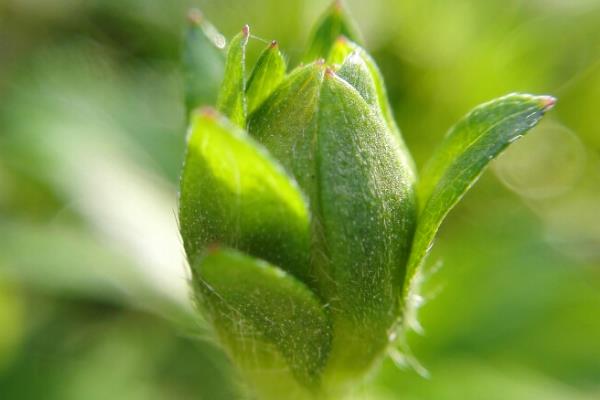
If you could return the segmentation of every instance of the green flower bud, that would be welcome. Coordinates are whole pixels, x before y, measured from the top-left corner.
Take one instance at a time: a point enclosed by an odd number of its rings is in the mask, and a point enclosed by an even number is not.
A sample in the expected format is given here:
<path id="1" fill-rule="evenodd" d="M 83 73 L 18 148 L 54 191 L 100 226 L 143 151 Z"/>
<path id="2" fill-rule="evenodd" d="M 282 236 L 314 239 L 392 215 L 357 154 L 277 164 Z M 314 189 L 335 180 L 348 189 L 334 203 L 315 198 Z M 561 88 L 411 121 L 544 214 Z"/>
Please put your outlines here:
<path id="1" fill-rule="evenodd" d="M 248 132 L 265 146 L 297 180 L 307 196 L 311 213 L 311 281 L 307 282 L 329 307 L 333 331 L 333 342 L 326 375 L 336 383 L 361 376 L 383 353 L 399 316 L 399 298 L 416 216 L 416 207 L 411 181 L 403 163 L 402 151 L 391 132 L 354 87 L 321 64 L 316 62 L 292 74 L 249 120 Z"/>
<path id="2" fill-rule="evenodd" d="M 246 77 L 246 48 L 250 35 L 247 26 L 229 44 L 216 110 L 207 107 L 192 115 L 186 160 L 182 174 L 179 217 L 182 237 L 192 272 L 192 283 L 199 308 L 214 330 L 219 341 L 239 369 L 253 394 L 263 399 L 315 399 L 338 398 L 369 373 L 395 344 L 396 334 L 410 328 L 422 265 L 440 224 L 451 209 L 497 154 L 536 124 L 555 101 L 548 96 L 509 95 L 476 108 L 451 130 L 417 181 L 414 165 L 392 114 L 381 73 L 366 51 L 348 39 L 354 32 L 337 2 L 317 27 L 307 54 L 310 62 L 286 74 L 285 61 L 275 41 L 260 56 L 250 76 Z"/>

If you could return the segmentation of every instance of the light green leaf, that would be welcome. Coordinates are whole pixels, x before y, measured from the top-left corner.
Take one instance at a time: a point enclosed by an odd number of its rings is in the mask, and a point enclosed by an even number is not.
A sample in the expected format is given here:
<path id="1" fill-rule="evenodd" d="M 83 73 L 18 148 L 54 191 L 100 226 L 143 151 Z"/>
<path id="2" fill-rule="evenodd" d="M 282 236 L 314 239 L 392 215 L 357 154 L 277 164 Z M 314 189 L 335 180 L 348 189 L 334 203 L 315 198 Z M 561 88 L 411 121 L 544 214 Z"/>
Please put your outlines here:
<path id="1" fill-rule="evenodd" d="M 245 97 L 246 85 L 245 75 L 246 63 L 246 49 L 250 32 L 247 24 L 239 34 L 234 37 L 228 47 L 223 82 L 220 89 L 217 102 L 217 109 L 237 125 L 241 127 L 245 127 L 247 112 L 246 95 Z"/>
<path id="2" fill-rule="evenodd" d="M 406 145 L 400 130 L 397 125 L 388 98 L 383 76 L 380 71 L 373 58 L 363 48 L 344 37 L 339 37 L 336 41 L 328 56 L 328 62 L 332 64 L 342 64 L 338 74 L 354 86 L 356 87 L 368 104 L 372 106 L 381 116 L 392 133 L 395 134 L 403 151 L 405 162 L 413 180 L 416 180 L 416 169 L 411 155 Z M 376 94 L 373 98 L 373 90 Z"/>
<path id="3" fill-rule="evenodd" d="M 337 71 L 337 75 L 353 86 L 359 93 L 366 102 L 374 111 L 382 116 L 381 110 L 379 106 L 379 100 L 375 85 L 374 78 L 369 69 L 366 63 L 359 53 L 353 51 L 346 56 L 340 67 Z"/>
<path id="4" fill-rule="evenodd" d="M 340 66 L 352 52 L 360 48 L 358 45 L 354 43 L 344 36 L 339 36 L 335 41 L 332 46 L 326 59 L 327 63 L 334 66 Z"/>
<path id="5" fill-rule="evenodd" d="M 249 78 L 246 90 L 248 113 L 249 115 L 262 104 L 262 103 L 275 89 L 284 78 L 286 71 L 286 62 L 280 50 L 277 42 L 273 41 L 261 54 Z"/>
<path id="6" fill-rule="evenodd" d="M 360 42 L 360 36 L 350 17 L 347 14 L 340 1 L 335 1 L 329 8 L 316 25 L 311 36 L 308 49 L 304 57 L 304 62 L 311 62 L 321 58 L 327 58 L 331 49 L 338 37 L 344 36 L 354 41 Z"/>
<path id="7" fill-rule="evenodd" d="M 157 288 L 144 270 L 138 265 L 136 261 L 122 252 L 114 249 L 83 224 L 76 224 L 55 221 L 51 224 L 36 224 L 19 220 L 11 221 L 5 220 L 0 225 L 0 280 L 15 280 L 35 290 L 65 298 L 88 299 L 129 307 L 140 308 L 165 317 L 178 324 L 199 328 L 197 316 L 192 312 L 192 307 L 177 301 L 165 291 Z"/>
<path id="8" fill-rule="evenodd" d="M 319 284 L 315 289 L 330 306 L 334 329 L 332 353 L 327 368 L 328 379 L 338 382 L 359 377 L 381 355 L 388 342 L 388 333 L 399 313 L 398 304 L 416 211 L 410 180 L 402 162 L 401 150 L 393 136 L 354 88 L 331 71 L 316 63 L 299 69 L 290 75 L 249 121 L 249 131 L 270 150 L 295 177 L 309 198 L 312 215 L 312 261 Z"/>
<path id="9" fill-rule="evenodd" d="M 218 243 L 237 248 L 250 254 L 267 260 L 294 274 L 302 280 L 308 280 L 308 246 L 309 217 L 305 202 L 298 188 L 266 151 L 244 132 L 211 110 L 204 110 L 193 117 L 186 159 L 181 183 L 180 204 L 180 228 L 188 258 L 192 263 L 207 245 Z"/>
<path id="10" fill-rule="evenodd" d="M 277 267 L 229 249 L 212 249 L 198 262 L 192 265 L 195 293 L 212 322 L 220 341 L 263 398 L 268 399 L 302 398 L 301 393 L 308 394 L 318 389 L 321 374 L 329 353 L 331 338 L 331 333 L 327 316 L 322 305 L 314 294 L 301 282 Z"/>
<path id="11" fill-rule="evenodd" d="M 548 96 L 535 96 L 520 94 L 511 94 L 477 107 L 453 127 L 425 167 L 417 191 L 420 209 L 417 228 L 412 246 L 404 292 L 404 301 L 411 308 L 411 294 L 417 290 L 419 270 L 434 239 L 437 230 L 448 213 L 478 178 L 490 161 L 509 145 L 530 130 L 554 104 L 555 100 Z"/>
<path id="12" fill-rule="evenodd" d="M 225 56 L 222 48 L 225 44 L 225 40 L 208 21 L 206 21 L 198 10 L 192 9 L 189 14 L 189 25 L 185 40 L 183 54 L 183 69 L 185 88 L 185 97 L 187 116 L 196 107 L 215 104 L 220 85 L 223 79 L 223 70 L 225 62 Z"/>

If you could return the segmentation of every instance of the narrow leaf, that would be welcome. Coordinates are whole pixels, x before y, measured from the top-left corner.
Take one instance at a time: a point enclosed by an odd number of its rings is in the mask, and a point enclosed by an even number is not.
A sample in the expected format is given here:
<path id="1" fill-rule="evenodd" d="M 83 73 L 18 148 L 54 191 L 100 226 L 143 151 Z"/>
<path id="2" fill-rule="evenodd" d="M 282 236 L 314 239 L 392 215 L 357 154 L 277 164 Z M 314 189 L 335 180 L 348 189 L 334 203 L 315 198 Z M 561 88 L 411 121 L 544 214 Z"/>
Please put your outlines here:
<path id="1" fill-rule="evenodd" d="M 261 54 L 249 78 L 246 90 L 248 113 L 249 116 L 275 89 L 281 82 L 285 76 L 286 70 L 286 62 L 280 50 L 277 42 L 273 41 Z"/>
<path id="2" fill-rule="evenodd" d="M 228 47 L 224 77 L 217 100 L 217 109 L 231 120 L 232 122 L 241 127 L 245 127 L 247 112 L 247 108 L 245 92 L 246 88 L 245 73 L 245 61 L 246 51 L 249 35 L 249 27 L 246 25 L 240 33 L 234 37 Z"/>
<path id="3" fill-rule="evenodd" d="M 180 228 L 188 258 L 192 263 L 208 244 L 220 243 L 236 248 L 279 265 L 303 280 L 307 280 L 309 218 L 306 204 L 298 188 L 278 164 L 266 151 L 244 132 L 211 110 L 204 110 L 193 117 L 185 165 L 181 181 L 180 206 Z"/>
<path id="4" fill-rule="evenodd" d="M 317 298 L 304 284 L 275 266 L 228 249 L 214 249 L 192 266 L 196 296 L 212 321 L 221 342 L 242 370 L 251 377 L 250 381 L 255 385 L 264 398 L 299 398 L 289 391 L 295 386 L 294 379 L 310 390 L 317 390 L 320 374 L 326 362 L 330 347 L 331 333 L 324 308 Z"/>
<path id="5" fill-rule="evenodd" d="M 304 62 L 311 62 L 321 58 L 327 58 L 333 45 L 338 37 L 344 36 L 354 41 L 360 41 L 360 36 L 353 22 L 344 9 L 340 1 L 335 1 L 321 18 L 321 19 L 316 25 L 311 36 L 308 49 L 304 57 Z"/>
<path id="6" fill-rule="evenodd" d="M 208 21 L 206 21 L 198 10 L 192 9 L 189 14 L 189 25 L 186 35 L 183 53 L 183 69 L 185 88 L 185 97 L 187 116 L 194 109 L 200 106 L 211 105 L 215 104 L 220 85 L 223 79 L 223 70 L 225 62 L 225 55 L 222 49 L 225 45 L 225 40 Z"/>
<path id="7" fill-rule="evenodd" d="M 418 284 L 418 272 L 434 239 L 437 230 L 448 213 L 475 182 L 489 163 L 510 144 L 529 131 L 554 104 L 555 100 L 547 96 L 534 96 L 519 94 L 512 94 L 481 105 L 472 111 L 451 129 L 424 169 L 418 188 L 418 197 L 420 208 L 417 229 L 412 247 L 404 293 L 406 305 L 411 308 L 410 294 L 417 290 L 414 286 Z"/>
<path id="8" fill-rule="evenodd" d="M 328 62 L 332 64 L 341 64 L 341 68 L 338 74 L 354 86 L 356 87 L 363 97 L 381 116 L 392 133 L 396 136 L 403 151 L 405 162 L 411 174 L 413 180 L 416 180 L 416 169 L 413 161 L 400 130 L 396 123 L 388 97 L 383 77 L 373 58 L 363 48 L 344 37 L 339 37 L 336 41 L 328 56 Z M 373 89 L 376 95 L 375 99 L 373 99 Z"/>

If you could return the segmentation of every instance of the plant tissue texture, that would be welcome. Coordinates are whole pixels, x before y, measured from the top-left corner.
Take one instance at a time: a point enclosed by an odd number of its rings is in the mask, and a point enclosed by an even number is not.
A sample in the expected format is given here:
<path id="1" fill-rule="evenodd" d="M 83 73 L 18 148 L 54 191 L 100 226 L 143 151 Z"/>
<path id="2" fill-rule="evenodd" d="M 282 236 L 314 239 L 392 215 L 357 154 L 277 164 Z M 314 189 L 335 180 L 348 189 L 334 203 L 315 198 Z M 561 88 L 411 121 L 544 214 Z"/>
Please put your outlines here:
<path id="1" fill-rule="evenodd" d="M 416 169 L 392 114 L 383 79 L 373 58 L 360 46 L 356 31 L 338 2 L 331 7 L 316 26 L 303 63 L 289 72 L 277 42 L 268 44 L 251 70 L 246 65 L 246 48 L 251 37 L 248 25 L 231 40 L 226 50 L 219 49 L 216 31 L 197 12 L 191 20 L 184 56 L 186 99 L 190 124 L 186 159 L 181 179 L 179 220 L 186 253 L 192 269 L 192 284 L 199 308 L 211 325 L 219 341 L 241 373 L 252 396 L 263 399 L 315 399 L 340 398 L 378 364 L 404 329 L 409 329 L 423 263 L 442 220 L 497 154 L 533 127 L 554 103 L 553 97 L 511 94 L 475 108 L 451 129 L 417 179 Z"/>

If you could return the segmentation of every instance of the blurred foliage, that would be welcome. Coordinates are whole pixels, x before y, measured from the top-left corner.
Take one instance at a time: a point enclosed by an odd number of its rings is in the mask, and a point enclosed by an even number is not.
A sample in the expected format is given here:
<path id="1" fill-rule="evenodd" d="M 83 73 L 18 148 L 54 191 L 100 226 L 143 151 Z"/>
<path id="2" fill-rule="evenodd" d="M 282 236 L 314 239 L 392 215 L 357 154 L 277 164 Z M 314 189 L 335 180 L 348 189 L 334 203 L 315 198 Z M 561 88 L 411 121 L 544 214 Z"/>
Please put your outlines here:
<path id="1" fill-rule="evenodd" d="M 0 7 L 0 399 L 190 398 L 235 399 L 236 380 L 221 352 L 212 345 L 201 321 L 192 314 L 186 290 L 187 274 L 175 219 L 176 185 L 183 155 L 185 132 L 182 79 L 179 64 L 187 7 L 196 4 L 229 39 L 246 22 L 264 40 L 277 39 L 292 66 L 300 61 L 311 24 L 328 3 L 319 1 L 229 0 L 170 1 L 122 0 L 3 0 Z M 560 100 L 551 118 L 500 158 L 444 225 L 430 261 L 432 269 L 440 259 L 443 267 L 426 281 L 431 297 L 420 312 L 424 334 L 409 338 L 412 351 L 431 374 L 428 380 L 387 360 L 380 374 L 356 394 L 357 399 L 595 399 L 600 397 L 600 116 L 600 0 L 418 1 L 348 1 L 349 8 L 384 74 L 396 117 L 418 166 L 423 164 L 448 127 L 474 105 L 512 91 L 549 93 Z M 254 60 L 265 43 L 251 39 L 249 49 Z"/>

